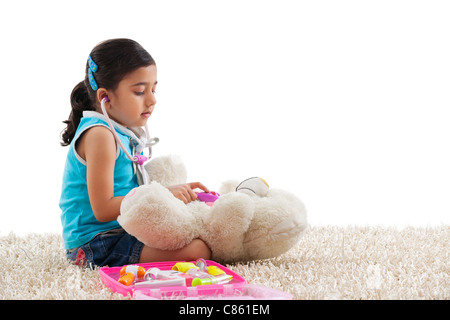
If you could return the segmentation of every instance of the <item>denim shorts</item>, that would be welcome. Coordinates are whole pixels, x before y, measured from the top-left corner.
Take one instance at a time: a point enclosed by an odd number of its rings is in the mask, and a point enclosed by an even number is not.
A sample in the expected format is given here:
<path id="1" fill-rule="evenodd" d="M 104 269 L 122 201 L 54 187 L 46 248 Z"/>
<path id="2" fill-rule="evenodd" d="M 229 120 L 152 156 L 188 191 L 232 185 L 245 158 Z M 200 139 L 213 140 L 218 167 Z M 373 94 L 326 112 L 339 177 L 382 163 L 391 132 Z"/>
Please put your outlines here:
<path id="1" fill-rule="evenodd" d="M 85 267 L 90 267 L 99 266 L 97 267 L 107 266 L 112 267 L 138 263 L 144 244 L 123 230 L 125 229 L 119 228 L 99 233 L 89 242 L 77 248 L 70 249 L 66 251 L 66 256 L 76 264 Z"/>

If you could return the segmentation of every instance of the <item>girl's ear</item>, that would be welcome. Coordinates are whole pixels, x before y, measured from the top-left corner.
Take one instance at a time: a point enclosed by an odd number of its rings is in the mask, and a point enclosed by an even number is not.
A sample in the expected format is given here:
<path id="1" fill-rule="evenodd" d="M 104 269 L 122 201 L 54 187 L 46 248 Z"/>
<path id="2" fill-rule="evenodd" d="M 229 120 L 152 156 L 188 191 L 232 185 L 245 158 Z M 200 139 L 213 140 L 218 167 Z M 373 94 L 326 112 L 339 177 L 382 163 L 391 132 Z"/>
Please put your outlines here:
<path id="1" fill-rule="evenodd" d="M 97 99 L 98 103 L 102 103 L 101 102 L 104 97 L 108 97 L 107 102 L 109 102 L 108 91 L 104 88 L 99 88 L 96 93 L 97 95 Z"/>

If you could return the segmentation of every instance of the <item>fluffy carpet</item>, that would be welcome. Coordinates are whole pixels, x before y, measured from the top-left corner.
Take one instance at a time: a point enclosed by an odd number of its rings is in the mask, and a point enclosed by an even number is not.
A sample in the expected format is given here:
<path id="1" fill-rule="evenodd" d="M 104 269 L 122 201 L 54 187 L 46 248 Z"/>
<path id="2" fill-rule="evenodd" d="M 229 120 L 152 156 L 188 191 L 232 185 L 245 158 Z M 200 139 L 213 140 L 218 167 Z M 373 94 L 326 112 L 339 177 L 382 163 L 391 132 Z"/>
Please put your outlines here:
<path id="1" fill-rule="evenodd" d="M 262 285 L 290 293 L 296 299 L 428 299 L 448 300 L 450 295 L 449 280 L 449 240 L 450 226 L 428 227 L 409 227 L 402 229 L 383 227 L 360 227 L 314 226 L 309 228 L 299 244 L 283 255 L 276 258 L 228 265 L 226 266 L 246 278 L 249 283 Z M 21 237 L 12 233 L 0 236 L 0 299 L 128 299 L 121 295 L 114 293 L 102 284 L 97 270 L 83 269 L 73 265 L 65 258 L 61 236 L 56 234 L 29 234 Z"/>

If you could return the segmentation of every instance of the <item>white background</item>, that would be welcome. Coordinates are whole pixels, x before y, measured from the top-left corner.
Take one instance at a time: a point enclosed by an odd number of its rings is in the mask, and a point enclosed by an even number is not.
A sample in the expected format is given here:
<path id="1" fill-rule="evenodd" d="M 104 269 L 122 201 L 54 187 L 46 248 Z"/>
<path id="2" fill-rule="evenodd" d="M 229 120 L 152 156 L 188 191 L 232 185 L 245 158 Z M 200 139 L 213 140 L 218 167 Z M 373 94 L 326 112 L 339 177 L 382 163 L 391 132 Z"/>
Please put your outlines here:
<path id="1" fill-rule="evenodd" d="M 419 226 L 449 224 L 450 207 L 450 110 L 450 6 L 448 1 L 318 1 L 108 1 L 3 1 L 0 5 L 0 91 L 1 123 L 0 130 L 2 199 L 0 233 L 61 232 L 58 206 L 63 168 L 67 150 L 59 145 L 61 131 L 70 111 L 69 97 L 72 89 L 82 79 L 86 60 L 92 48 L 102 40 L 119 37 L 130 37 L 142 44 L 156 60 L 158 70 L 157 107 L 149 122 L 151 134 L 160 138 L 161 143 L 154 147 L 154 155 L 179 154 L 188 168 L 189 181 L 200 181 L 215 191 L 226 178 L 243 179 L 257 175 L 266 179 L 272 187 L 287 189 L 300 197 L 308 208 L 309 222 L 314 225 L 360 225 Z"/>

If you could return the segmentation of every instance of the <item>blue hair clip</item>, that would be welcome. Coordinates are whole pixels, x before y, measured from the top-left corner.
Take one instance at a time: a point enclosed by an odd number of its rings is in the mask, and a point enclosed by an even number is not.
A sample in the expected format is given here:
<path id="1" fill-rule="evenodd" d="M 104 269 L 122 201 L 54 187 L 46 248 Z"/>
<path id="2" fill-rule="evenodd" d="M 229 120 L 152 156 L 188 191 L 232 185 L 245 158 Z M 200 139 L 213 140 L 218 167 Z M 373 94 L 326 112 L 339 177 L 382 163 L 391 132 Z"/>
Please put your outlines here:
<path id="1" fill-rule="evenodd" d="M 89 69 L 88 72 L 88 76 L 89 82 L 91 86 L 94 91 L 97 91 L 98 87 L 98 86 L 93 76 L 91 69 Z"/>
<path id="2" fill-rule="evenodd" d="M 95 73 L 98 69 L 98 65 L 95 63 L 91 57 L 90 55 L 88 58 L 88 60 L 89 68 Z"/>
<path id="3" fill-rule="evenodd" d="M 89 68 L 88 71 L 88 76 L 89 82 L 93 90 L 96 91 L 98 88 L 98 86 L 93 75 L 98 69 L 98 65 L 92 60 L 91 56 L 89 56 L 88 61 Z"/>

